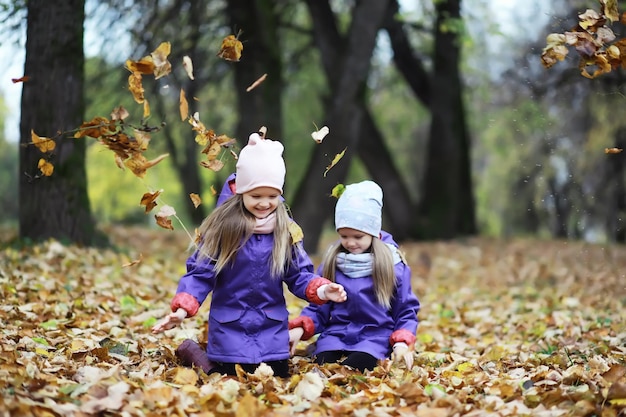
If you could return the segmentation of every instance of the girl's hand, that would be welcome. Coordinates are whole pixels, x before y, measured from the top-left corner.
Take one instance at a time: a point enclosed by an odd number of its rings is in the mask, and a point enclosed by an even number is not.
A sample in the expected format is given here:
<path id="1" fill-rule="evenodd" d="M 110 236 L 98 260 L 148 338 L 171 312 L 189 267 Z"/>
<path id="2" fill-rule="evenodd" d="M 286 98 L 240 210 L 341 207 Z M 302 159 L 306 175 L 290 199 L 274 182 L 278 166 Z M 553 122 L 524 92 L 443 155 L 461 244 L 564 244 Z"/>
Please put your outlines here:
<path id="1" fill-rule="evenodd" d="M 341 284 L 332 283 L 330 284 L 326 284 L 324 289 L 324 293 L 325 299 L 331 301 L 340 303 L 341 302 L 345 302 L 347 299 L 347 294 L 344 288 Z"/>
<path id="2" fill-rule="evenodd" d="M 392 358 L 395 363 L 401 360 L 404 360 L 407 369 L 409 370 L 412 368 L 414 359 L 412 349 L 409 349 L 408 344 L 401 342 L 397 342 L 399 343 L 394 344 L 393 349 Z"/>
<path id="3" fill-rule="evenodd" d="M 292 357 L 295 353 L 296 347 L 298 343 L 301 339 L 304 333 L 304 329 L 301 327 L 296 327 L 290 330 L 289 331 L 289 337 L 290 353 Z"/>
<path id="4" fill-rule="evenodd" d="M 181 323 L 187 316 L 187 313 L 184 309 L 180 308 L 175 312 L 169 314 L 152 327 L 152 333 L 155 334 L 160 333 L 166 330 L 171 329 L 175 327 Z"/>

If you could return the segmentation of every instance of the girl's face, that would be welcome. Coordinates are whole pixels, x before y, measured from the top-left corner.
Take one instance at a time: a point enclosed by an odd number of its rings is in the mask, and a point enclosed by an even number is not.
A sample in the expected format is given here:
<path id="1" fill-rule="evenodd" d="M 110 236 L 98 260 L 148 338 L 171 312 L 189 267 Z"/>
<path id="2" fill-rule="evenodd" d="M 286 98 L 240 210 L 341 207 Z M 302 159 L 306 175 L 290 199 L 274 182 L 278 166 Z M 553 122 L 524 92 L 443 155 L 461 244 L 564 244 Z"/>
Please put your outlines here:
<path id="1" fill-rule="evenodd" d="M 244 207 L 257 218 L 261 219 L 265 218 L 275 211 L 279 202 L 280 194 L 279 190 L 271 187 L 259 187 L 242 194 Z"/>
<path id="2" fill-rule="evenodd" d="M 341 245 L 348 251 L 353 254 L 360 254 L 368 251 L 372 243 L 373 237 L 368 234 L 354 229 L 348 228 L 341 228 L 337 230 L 340 237 Z"/>

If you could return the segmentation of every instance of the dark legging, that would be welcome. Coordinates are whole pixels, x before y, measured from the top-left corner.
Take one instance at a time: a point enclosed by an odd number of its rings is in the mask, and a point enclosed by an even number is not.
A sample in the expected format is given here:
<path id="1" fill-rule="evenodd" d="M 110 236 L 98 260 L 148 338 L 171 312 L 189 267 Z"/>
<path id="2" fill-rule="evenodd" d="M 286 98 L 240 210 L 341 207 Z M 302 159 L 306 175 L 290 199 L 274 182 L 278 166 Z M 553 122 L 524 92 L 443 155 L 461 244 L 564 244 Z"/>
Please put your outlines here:
<path id="1" fill-rule="evenodd" d="M 272 361 L 268 361 L 267 365 L 271 367 L 274 372 L 274 376 L 285 378 L 287 378 L 290 376 L 289 369 L 289 362 L 286 358 L 285 360 Z M 217 366 L 210 370 L 210 373 L 214 373 L 217 372 L 223 374 L 232 375 L 236 375 L 235 363 L 217 363 Z M 259 364 L 240 364 L 243 370 L 248 373 L 254 373 Z"/>
<path id="2" fill-rule="evenodd" d="M 325 351 L 317 354 L 315 360 L 319 364 L 339 362 L 344 356 L 345 358 L 341 363 L 341 364 L 358 370 L 363 373 L 366 370 L 371 370 L 377 366 L 378 362 L 377 358 L 365 352 L 351 351 Z"/>

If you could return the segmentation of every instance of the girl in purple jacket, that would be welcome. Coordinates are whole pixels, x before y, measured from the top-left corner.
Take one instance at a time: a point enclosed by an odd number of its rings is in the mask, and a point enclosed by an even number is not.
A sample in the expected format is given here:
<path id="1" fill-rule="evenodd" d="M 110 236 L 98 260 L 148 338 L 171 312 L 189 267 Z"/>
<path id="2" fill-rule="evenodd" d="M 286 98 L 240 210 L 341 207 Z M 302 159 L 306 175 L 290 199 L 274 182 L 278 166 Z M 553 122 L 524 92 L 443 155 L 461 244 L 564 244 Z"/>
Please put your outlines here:
<path id="1" fill-rule="evenodd" d="M 196 251 L 186 262 L 187 272 L 180 279 L 176 293 L 171 303 L 171 312 L 153 327 L 153 333 L 159 333 L 180 324 L 184 318 L 194 316 L 208 295 L 212 292 L 206 353 L 195 341 L 185 340 L 176 351 L 184 365 L 200 367 L 207 373 L 218 372 L 235 376 L 235 365 L 240 364 L 246 372 L 253 372 L 262 361 L 271 366 L 276 376 L 289 376 L 289 352 L 288 313 L 283 292 L 283 281 L 296 296 L 320 305 L 327 301 L 342 302 L 347 298 L 342 286 L 314 274 L 313 266 L 301 243 L 295 242 L 290 233 L 289 225 L 292 221 L 281 198 L 285 174 L 285 165 L 282 157 L 283 147 L 279 142 L 261 138 L 257 133 L 251 135 L 247 145 L 241 150 L 236 167 L 235 194 L 220 205 L 204 220 L 199 230 L 200 239 Z"/>
<path id="2" fill-rule="evenodd" d="M 402 258 L 397 245 L 389 234 L 381 231 L 382 203 L 383 194 L 381 188 L 371 180 L 347 186 L 337 203 L 335 213 L 335 226 L 340 238 L 326 253 L 319 269 L 332 281 L 343 285 L 349 296 L 344 304 L 308 305 L 298 317 L 289 322 L 292 355 L 298 341 L 310 339 L 314 334 L 319 334 L 315 349 L 315 359 L 318 364 L 337 362 L 361 371 L 372 370 L 380 360 L 391 356 L 396 360 L 404 359 L 407 368 L 412 368 L 415 336 L 418 323 L 417 316 L 420 304 L 411 287 L 411 271 Z"/>

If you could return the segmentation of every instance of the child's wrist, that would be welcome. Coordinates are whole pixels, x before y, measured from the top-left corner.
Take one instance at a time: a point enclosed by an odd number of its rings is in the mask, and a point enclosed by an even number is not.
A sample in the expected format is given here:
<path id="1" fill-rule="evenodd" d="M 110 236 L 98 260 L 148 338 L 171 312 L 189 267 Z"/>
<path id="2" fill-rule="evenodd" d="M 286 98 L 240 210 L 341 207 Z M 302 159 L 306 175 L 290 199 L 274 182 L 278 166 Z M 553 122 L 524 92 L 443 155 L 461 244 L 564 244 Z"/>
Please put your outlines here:
<path id="1" fill-rule="evenodd" d="M 317 295 L 319 299 L 323 301 L 327 301 L 329 299 L 326 295 L 326 289 L 328 288 L 328 284 L 324 284 L 317 288 Z"/>

